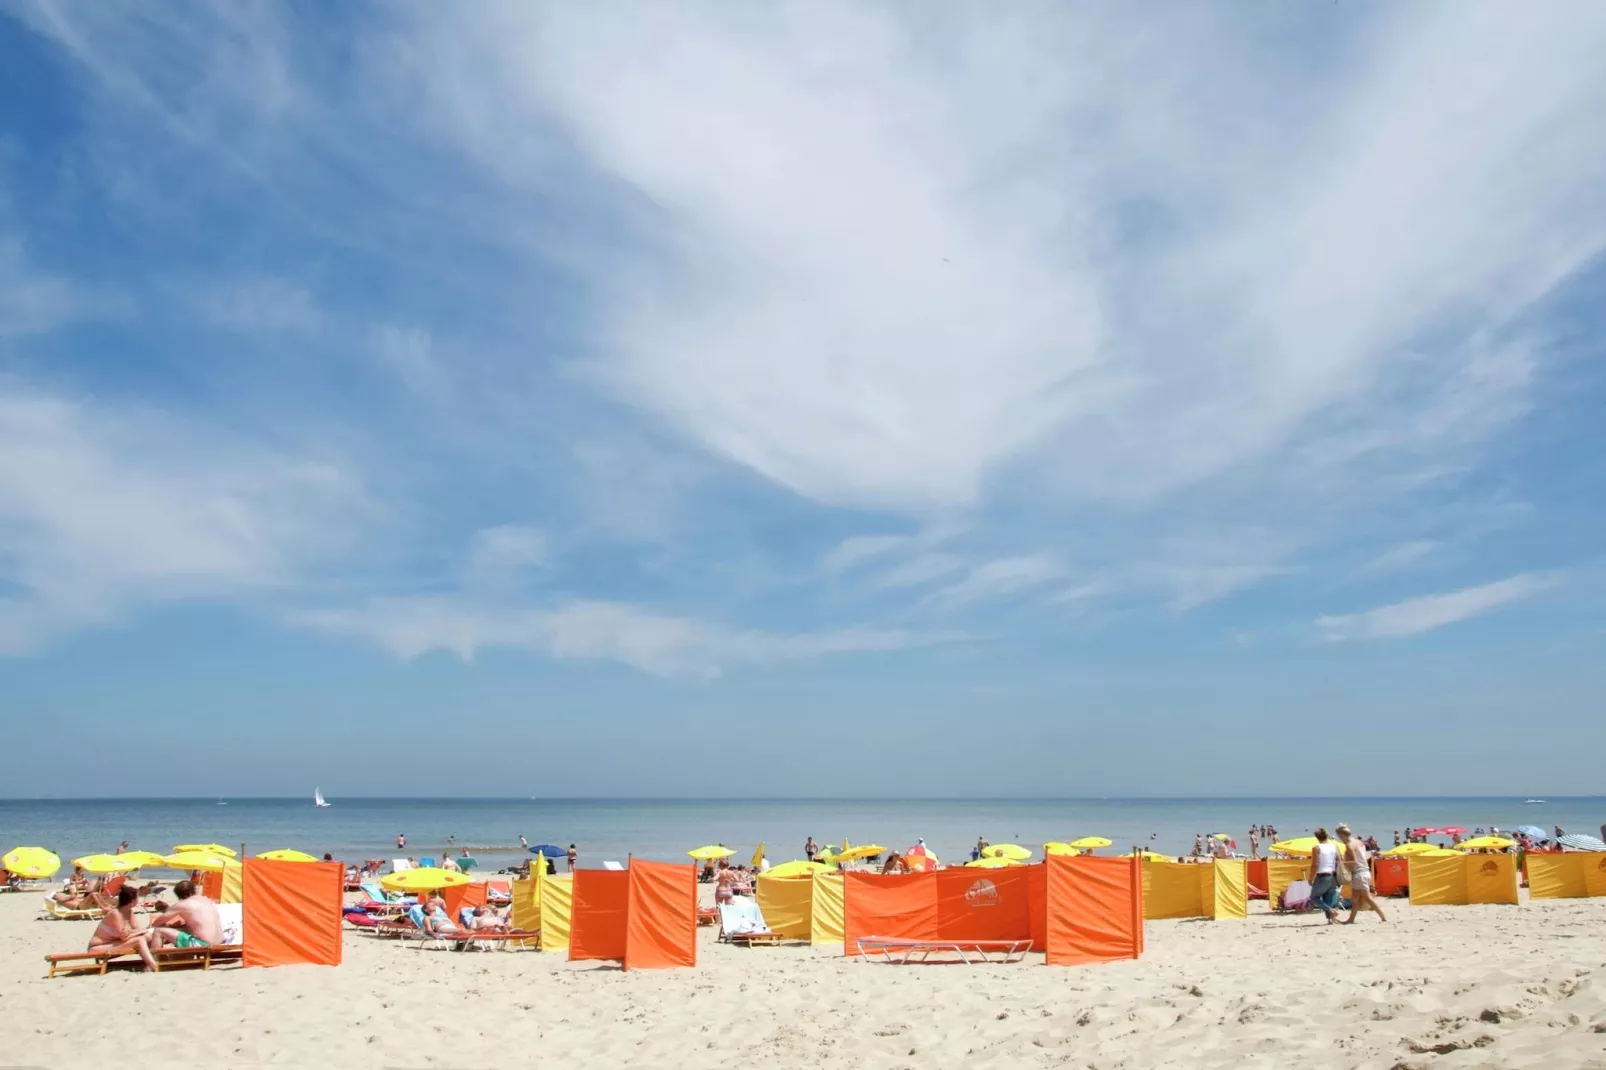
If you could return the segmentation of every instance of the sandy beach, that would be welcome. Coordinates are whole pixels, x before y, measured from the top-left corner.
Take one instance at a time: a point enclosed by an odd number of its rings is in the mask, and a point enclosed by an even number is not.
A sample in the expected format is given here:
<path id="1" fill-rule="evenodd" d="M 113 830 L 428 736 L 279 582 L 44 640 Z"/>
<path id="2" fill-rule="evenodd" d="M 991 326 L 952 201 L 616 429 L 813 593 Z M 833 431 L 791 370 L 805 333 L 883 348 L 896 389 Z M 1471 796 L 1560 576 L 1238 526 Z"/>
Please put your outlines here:
<path id="1" fill-rule="evenodd" d="M 1588 900 L 1420 909 L 1392 900 L 1387 926 L 1366 914 L 1355 927 L 1329 927 L 1319 918 L 1270 916 L 1258 902 L 1246 922 L 1149 921 L 1142 961 L 1084 968 L 1046 967 L 1037 954 L 1013 966 L 892 966 L 846 960 L 835 947 L 731 948 L 702 929 L 697 969 L 635 972 L 533 952 L 459 953 L 426 951 L 349 932 L 342 966 L 211 970 L 44 979 L 43 954 L 79 948 L 91 932 L 88 922 L 35 921 L 38 895 L 0 895 L 0 1059 L 13 1066 L 115 1061 L 147 1067 L 353 1066 L 487 1068 L 552 1056 L 570 1067 L 685 1066 L 748 1062 L 777 1067 L 1272 1067 L 1606 1067 L 1606 902 Z"/>

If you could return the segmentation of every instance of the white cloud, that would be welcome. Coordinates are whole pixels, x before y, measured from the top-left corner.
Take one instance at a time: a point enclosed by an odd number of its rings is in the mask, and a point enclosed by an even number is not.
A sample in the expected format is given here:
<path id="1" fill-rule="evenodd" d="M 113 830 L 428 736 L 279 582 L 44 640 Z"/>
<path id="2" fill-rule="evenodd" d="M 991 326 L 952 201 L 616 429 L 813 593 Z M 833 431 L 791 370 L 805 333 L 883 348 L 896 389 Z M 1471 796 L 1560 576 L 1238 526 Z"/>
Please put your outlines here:
<path id="1" fill-rule="evenodd" d="M 872 582 L 874 586 L 885 589 L 921 586 L 963 570 L 965 566 L 964 560 L 954 554 L 933 552 L 918 555 L 876 576 Z"/>
<path id="2" fill-rule="evenodd" d="M 116 621 L 132 608 L 190 599 L 235 599 L 294 584 L 312 564 L 349 543 L 361 499 L 346 474 L 332 466 L 255 448 L 226 433 L 175 414 L 62 397 L 0 377 L 0 538 L 0 579 L 21 593 L 0 598 L 0 654 L 32 652 L 79 628 Z"/>
<path id="3" fill-rule="evenodd" d="M 736 628 L 698 619 L 665 615 L 636 606 L 602 601 L 579 601 L 547 609 L 510 608 L 449 597 L 379 599 L 358 608 L 297 613 L 292 620 L 306 627 L 366 639 L 399 658 L 412 659 L 439 649 L 469 660 L 481 649 L 498 647 L 523 649 L 555 658 L 616 661 L 657 676 L 715 677 L 730 667 L 798 661 L 839 654 L 889 652 L 956 641 L 964 637 L 955 632 L 920 632 L 854 627 L 819 632 L 776 633 Z"/>
<path id="4" fill-rule="evenodd" d="M 254 334 L 276 333 L 309 334 L 321 329 L 325 315 L 307 288 L 292 280 L 272 277 L 257 277 L 239 280 L 202 290 L 197 296 L 200 312 L 209 323 L 232 330 Z"/>
<path id="5" fill-rule="evenodd" d="M 881 556 L 906 544 L 909 539 L 904 536 L 853 536 L 845 539 L 822 560 L 822 569 L 829 573 L 842 572 L 873 558 Z"/>
<path id="6" fill-rule="evenodd" d="M 495 583 L 513 579 L 530 568 L 543 563 L 549 554 L 547 540 L 541 531 L 529 525 L 507 524 L 482 529 L 474 533 L 470 541 L 466 571 L 470 582 Z"/>
<path id="7" fill-rule="evenodd" d="M 1377 576 L 1398 573 L 1421 563 L 1440 549 L 1440 544 L 1434 540 L 1412 540 L 1391 547 L 1383 551 L 1361 566 L 1356 575 L 1363 576 Z"/>
<path id="8" fill-rule="evenodd" d="M 0 341 L 25 335 L 46 333 L 80 313 L 88 305 L 85 296 L 66 280 L 37 270 L 27 262 L 19 242 L 0 235 Z"/>
<path id="9" fill-rule="evenodd" d="M 1172 592 L 1171 608 L 1181 611 L 1187 611 L 1221 599 L 1269 578 L 1292 574 L 1298 570 L 1288 566 L 1255 564 L 1200 564 L 1171 566 L 1158 570 L 1162 581 Z"/>
<path id="10" fill-rule="evenodd" d="M 961 580 L 935 593 L 930 599 L 934 603 L 952 608 L 1011 597 L 1063 577 L 1066 573 L 1064 566 L 1048 555 L 1030 555 L 994 560 L 975 567 Z"/>
<path id="11" fill-rule="evenodd" d="M 1557 578 L 1545 574 L 1523 573 L 1495 582 L 1447 593 L 1417 597 L 1356 614 L 1320 616 L 1315 623 L 1326 639 L 1333 641 L 1401 638 L 1421 634 L 1531 598 L 1555 586 Z"/>

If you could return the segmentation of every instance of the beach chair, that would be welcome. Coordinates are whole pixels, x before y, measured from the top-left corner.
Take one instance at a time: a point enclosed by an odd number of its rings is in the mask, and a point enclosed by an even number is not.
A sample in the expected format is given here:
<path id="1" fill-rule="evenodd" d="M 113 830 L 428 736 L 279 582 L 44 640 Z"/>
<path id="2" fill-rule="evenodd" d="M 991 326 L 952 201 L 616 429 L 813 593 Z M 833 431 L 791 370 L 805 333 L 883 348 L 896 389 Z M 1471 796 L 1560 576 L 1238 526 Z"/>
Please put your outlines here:
<path id="1" fill-rule="evenodd" d="M 877 960 L 894 964 L 925 963 L 933 956 L 955 955 L 963 964 L 996 963 L 1005 964 L 1019 962 L 1032 945 L 1031 940 L 963 940 L 959 941 L 906 939 L 866 935 L 855 940 L 860 955 L 867 961 Z"/>
<path id="2" fill-rule="evenodd" d="M 84 908 L 69 908 L 58 902 L 51 896 L 47 896 L 44 900 L 40 916 L 41 920 L 97 920 L 104 917 L 104 910 L 98 907 Z"/>
<path id="3" fill-rule="evenodd" d="M 616 861 L 606 861 L 602 864 L 604 869 L 610 871 L 624 871 L 626 867 Z"/>
<path id="4" fill-rule="evenodd" d="M 421 868 L 434 868 L 436 865 L 436 860 L 432 857 L 420 857 L 419 861 Z"/>
<path id="5" fill-rule="evenodd" d="M 380 906 L 388 908 L 411 906 L 418 902 L 415 898 L 407 896 L 399 892 L 395 893 L 386 893 L 377 882 L 365 881 L 360 884 L 359 889 L 365 897 L 364 904 Z"/>
<path id="6" fill-rule="evenodd" d="M 412 869 L 412 864 L 410 860 L 406 858 L 392 859 L 392 874 L 406 871 Z"/>
<path id="7" fill-rule="evenodd" d="M 772 945 L 786 939 L 769 928 L 756 901 L 749 898 L 739 897 L 729 902 L 718 905 L 721 929 L 719 939 L 737 946 Z"/>
<path id="8" fill-rule="evenodd" d="M 86 952 L 47 954 L 45 960 L 49 967 L 48 977 L 77 973 L 92 973 L 103 975 L 112 967 L 142 967 L 142 961 L 136 952 Z M 158 973 L 168 969 L 190 967 L 209 969 L 214 965 L 226 962 L 239 962 L 244 948 L 236 944 L 181 948 L 172 947 L 152 950 Z"/>
<path id="9" fill-rule="evenodd" d="M 507 881 L 495 880 L 486 882 L 486 893 L 488 902 L 503 904 L 510 903 L 512 899 L 511 883 Z"/>

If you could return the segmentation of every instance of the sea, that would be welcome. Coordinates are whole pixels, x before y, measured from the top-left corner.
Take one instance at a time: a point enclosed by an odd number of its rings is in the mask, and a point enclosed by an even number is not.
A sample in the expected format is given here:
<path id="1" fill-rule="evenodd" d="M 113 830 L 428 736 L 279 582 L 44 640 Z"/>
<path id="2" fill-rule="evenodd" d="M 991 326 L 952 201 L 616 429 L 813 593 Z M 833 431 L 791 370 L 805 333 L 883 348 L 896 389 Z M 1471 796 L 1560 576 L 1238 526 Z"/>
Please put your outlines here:
<path id="1" fill-rule="evenodd" d="M 581 869 L 630 858 L 685 861 L 688 849 L 721 843 L 736 851 L 733 861 L 748 861 L 761 845 L 772 864 L 801 856 L 810 836 L 820 845 L 873 844 L 901 850 L 921 839 L 942 859 L 967 859 L 978 837 L 1036 848 L 1046 842 L 1096 835 L 1111 839 L 1114 853 L 1141 846 L 1176 855 L 1191 852 L 1195 836 L 1228 833 L 1247 854 L 1250 825 L 1273 825 L 1284 839 L 1343 822 L 1388 846 L 1395 830 L 1421 826 L 1512 829 L 1525 825 L 1599 835 L 1606 818 L 1606 796 L 1522 800 L 1517 798 L 893 799 L 737 799 L 333 798 L 321 809 L 308 798 L 217 798 L 0 800 L 0 852 L 17 845 L 44 846 L 66 859 L 111 850 L 126 839 L 133 849 L 168 853 L 178 844 L 219 842 L 248 856 L 285 847 L 355 863 L 366 859 L 425 858 L 470 851 L 482 872 L 495 872 L 528 857 L 521 844 L 576 846 Z M 398 834 L 406 836 L 406 850 L 396 849 Z"/>

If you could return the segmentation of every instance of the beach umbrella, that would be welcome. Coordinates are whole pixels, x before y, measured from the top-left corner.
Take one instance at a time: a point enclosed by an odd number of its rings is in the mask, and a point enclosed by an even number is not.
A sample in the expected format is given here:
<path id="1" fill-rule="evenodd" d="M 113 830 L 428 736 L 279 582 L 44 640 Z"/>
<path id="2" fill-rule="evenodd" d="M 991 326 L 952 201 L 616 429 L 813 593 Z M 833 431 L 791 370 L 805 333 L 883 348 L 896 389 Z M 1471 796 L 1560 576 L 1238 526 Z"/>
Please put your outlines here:
<path id="1" fill-rule="evenodd" d="M 1386 857 L 1406 857 L 1423 854 L 1437 849 L 1432 844 L 1412 842 L 1398 845 L 1382 853 Z"/>
<path id="2" fill-rule="evenodd" d="M 1056 855 L 1075 856 L 1081 854 L 1080 850 L 1065 842 L 1053 841 L 1043 845 L 1045 855 Z"/>
<path id="3" fill-rule="evenodd" d="M 1483 836 L 1464 841 L 1457 845 L 1457 850 L 1468 851 L 1491 850 L 1502 850 L 1516 845 L 1515 841 L 1497 836 Z"/>
<path id="4" fill-rule="evenodd" d="M 1212 834 L 1212 838 L 1225 841 L 1230 841 L 1232 838 L 1232 834 L 1228 833 L 1217 833 Z"/>
<path id="5" fill-rule="evenodd" d="M 80 867 L 89 873 L 100 875 L 130 871 L 139 868 L 139 863 L 125 855 L 123 856 L 101 853 L 81 857 L 72 860 L 72 865 Z"/>
<path id="6" fill-rule="evenodd" d="M 32 846 L 18 846 L 0 858 L 0 868 L 13 875 L 27 879 L 50 878 L 61 868 L 61 862 L 58 856 L 42 847 Z"/>
<path id="7" fill-rule="evenodd" d="M 1558 838 L 1558 843 L 1565 847 L 1576 851 L 1600 853 L 1606 851 L 1606 843 L 1596 837 L 1585 834 L 1565 834 Z"/>
<path id="8" fill-rule="evenodd" d="M 1434 849 L 1418 853 L 1412 857 L 1427 858 L 1464 857 L 1461 852 L 1455 850 L 1444 848 L 1432 848 Z"/>
<path id="9" fill-rule="evenodd" d="M 727 858 L 735 854 L 734 850 L 721 845 L 707 845 L 688 852 L 688 856 L 697 860 L 715 860 Z"/>
<path id="10" fill-rule="evenodd" d="M 831 867 L 820 863 L 803 860 L 792 860 L 773 866 L 761 875 L 761 879 L 770 878 L 792 878 L 810 876 L 819 873 L 831 873 Z"/>
<path id="11" fill-rule="evenodd" d="M 1018 844 L 1004 843 L 987 846 L 982 853 L 983 857 L 989 859 L 1002 859 L 1012 861 L 1023 861 L 1032 857 L 1034 852 Z"/>
<path id="12" fill-rule="evenodd" d="M 1112 845 L 1112 840 L 1101 836 L 1086 836 L 1069 842 L 1069 846 L 1084 850 L 1108 847 Z"/>
<path id="13" fill-rule="evenodd" d="M 1312 853 L 1318 842 L 1314 836 L 1309 837 L 1301 837 L 1272 844 L 1270 851 L 1294 855 L 1308 855 Z"/>
<path id="14" fill-rule="evenodd" d="M 391 874 L 381 879 L 381 886 L 384 890 L 395 891 L 433 891 L 448 887 L 459 886 L 470 882 L 470 877 L 460 872 L 454 872 L 434 867 L 421 867 Z"/>
<path id="15" fill-rule="evenodd" d="M 764 860 L 765 852 L 765 843 L 761 841 L 757 846 L 750 860 L 750 865 L 755 868 L 760 866 Z"/>
<path id="16" fill-rule="evenodd" d="M 1529 825 L 1518 826 L 1516 832 L 1520 835 L 1525 835 L 1535 839 L 1542 839 L 1547 838 L 1548 834 L 1545 830 L 1535 826 Z"/>
<path id="17" fill-rule="evenodd" d="M 865 844 L 852 847 L 844 851 L 838 853 L 834 856 L 837 861 L 848 861 L 876 857 L 888 850 L 881 845 Z"/>
<path id="18" fill-rule="evenodd" d="M 237 852 L 229 847 L 213 843 L 214 844 L 190 844 L 178 845 L 173 848 L 174 853 L 199 852 L 226 856 L 230 858 L 237 858 Z"/>
<path id="19" fill-rule="evenodd" d="M 1022 861 L 1005 856 L 989 856 L 964 863 L 967 868 L 1003 868 L 1024 865 Z"/>
<path id="20" fill-rule="evenodd" d="M 904 860 L 910 871 L 917 871 L 934 870 L 939 863 L 938 857 L 925 846 L 918 844 L 909 848 L 904 854 Z"/>
<path id="21" fill-rule="evenodd" d="M 472 857 L 464 856 L 454 860 L 460 870 L 466 872 L 478 867 L 478 860 Z"/>
<path id="22" fill-rule="evenodd" d="M 534 846 L 529 848 L 529 853 L 543 855 L 548 859 L 553 859 L 566 857 L 566 849 L 552 844 L 544 844 Z"/>
<path id="23" fill-rule="evenodd" d="M 155 867 L 165 866 L 165 857 L 158 853 L 147 851 L 130 851 L 116 857 L 134 860 L 135 867 L 139 868 L 148 866 Z"/>
<path id="24" fill-rule="evenodd" d="M 165 867 L 180 870 L 201 870 L 221 872 L 234 862 L 234 858 L 211 852 L 198 850 L 176 851 L 163 860 Z"/>
<path id="25" fill-rule="evenodd" d="M 255 857 L 259 859 L 274 861 L 306 863 L 311 863 L 319 861 L 316 857 L 293 849 L 278 849 L 261 853 Z"/>

